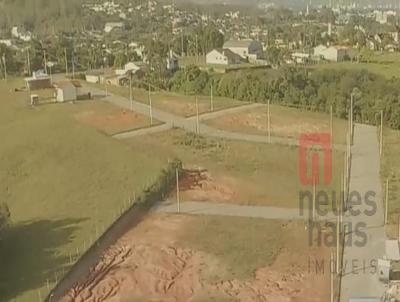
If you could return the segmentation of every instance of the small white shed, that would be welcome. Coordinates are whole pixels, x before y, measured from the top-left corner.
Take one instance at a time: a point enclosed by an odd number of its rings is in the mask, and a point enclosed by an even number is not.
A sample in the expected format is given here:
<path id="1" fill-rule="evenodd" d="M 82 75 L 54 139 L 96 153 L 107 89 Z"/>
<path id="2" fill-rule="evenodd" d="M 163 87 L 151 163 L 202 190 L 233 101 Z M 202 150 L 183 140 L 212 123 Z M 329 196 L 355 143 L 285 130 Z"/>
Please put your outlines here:
<path id="1" fill-rule="evenodd" d="M 55 83 L 56 93 L 56 101 L 58 102 L 62 102 L 73 101 L 77 100 L 77 89 L 75 85 L 71 82 L 70 81 L 66 81 L 64 82 L 60 82 L 56 84 Z"/>

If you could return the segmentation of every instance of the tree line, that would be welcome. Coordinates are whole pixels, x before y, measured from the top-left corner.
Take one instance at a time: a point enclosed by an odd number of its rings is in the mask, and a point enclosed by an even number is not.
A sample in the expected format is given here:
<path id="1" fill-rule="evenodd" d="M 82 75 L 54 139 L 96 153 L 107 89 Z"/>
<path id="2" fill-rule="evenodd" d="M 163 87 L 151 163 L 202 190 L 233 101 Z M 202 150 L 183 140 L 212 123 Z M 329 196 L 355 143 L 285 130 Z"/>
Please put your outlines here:
<path id="1" fill-rule="evenodd" d="M 393 129 L 400 129 L 400 78 L 393 78 L 388 80 L 382 76 L 371 73 L 366 70 L 320 70 L 308 68 L 283 68 L 279 71 L 270 69 L 256 70 L 244 70 L 226 73 L 221 75 L 208 73 L 195 66 L 189 66 L 188 68 L 178 71 L 167 84 L 170 90 L 191 95 L 200 94 L 209 95 L 212 87 L 214 95 L 227 97 L 248 102 L 266 102 L 269 98 L 272 103 L 295 107 L 320 112 L 329 112 L 332 107 L 335 116 L 342 118 L 348 118 L 351 97 L 353 94 L 354 106 L 354 117 L 356 122 L 375 124 L 380 121 L 379 111 L 384 110 L 384 122 Z"/>

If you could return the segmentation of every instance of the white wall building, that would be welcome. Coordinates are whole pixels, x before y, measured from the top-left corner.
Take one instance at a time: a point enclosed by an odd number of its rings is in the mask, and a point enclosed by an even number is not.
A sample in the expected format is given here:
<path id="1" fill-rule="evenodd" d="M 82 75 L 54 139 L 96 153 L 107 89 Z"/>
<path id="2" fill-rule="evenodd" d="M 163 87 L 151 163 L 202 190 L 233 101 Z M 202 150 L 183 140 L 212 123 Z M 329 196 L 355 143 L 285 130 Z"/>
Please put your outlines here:
<path id="1" fill-rule="evenodd" d="M 228 49 L 237 54 L 243 58 L 256 60 L 262 57 L 263 52 L 262 45 L 260 42 L 251 40 L 230 40 L 226 42 L 225 42 L 223 46 L 224 49 Z"/>
<path id="2" fill-rule="evenodd" d="M 336 46 L 327 47 L 323 45 L 320 45 L 314 48 L 314 55 L 318 57 L 320 57 L 328 61 L 336 62 L 340 62 L 345 60 L 350 54 L 349 48 L 346 47 Z"/>
<path id="3" fill-rule="evenodd" d="M 123 29 L 124 27 L 124 23 L 122 22 L 110 22 L 105 24 L 104 30 L 106 33 L 110 33 L 112 31 L 117 28 Z"/>
<path id="4" fill-rule="evenodd" d="M 240 56 L 228 49 L 215 49 L 211 51 L 206 55 L 206 64 L 223 65 L 237 64 L 241 63 L 242 58 Z"/>
<path id="5" fill-rule="evenodd" d="M 55 84 L 56 92 L 56 101 L 58 102 L 62 102 L 73 101 L 77 100 L 77 88 L 73 83 L 69 81 L 64 81 L 66 82 L 62 82 Z"/>

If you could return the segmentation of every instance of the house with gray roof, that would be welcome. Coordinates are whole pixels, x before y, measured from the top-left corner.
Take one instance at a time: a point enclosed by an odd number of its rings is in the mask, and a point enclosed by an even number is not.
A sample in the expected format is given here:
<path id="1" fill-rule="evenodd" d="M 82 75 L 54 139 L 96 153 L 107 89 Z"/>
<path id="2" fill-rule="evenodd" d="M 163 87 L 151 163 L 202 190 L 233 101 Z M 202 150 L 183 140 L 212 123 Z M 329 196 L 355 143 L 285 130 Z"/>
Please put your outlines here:
<path id="1" fill-rule="evenodd" d="M 206 64 L 220 65 L 224 65 L 239 64 L 241 63 L 243 59 L 237 54 L 228 49 L 215 49 L 211 51 L 206 55 Z"/>
<path id="2" fill-rule="evenodd" d="M 223 47 L 224 49 L 228 49 L 234 53 L 245 59 L 254 60 L 254 61 L 262 57 L 263 52 L 262 45 L 260 42 L 252 40 L 230 40 L 224 43 Z"/>

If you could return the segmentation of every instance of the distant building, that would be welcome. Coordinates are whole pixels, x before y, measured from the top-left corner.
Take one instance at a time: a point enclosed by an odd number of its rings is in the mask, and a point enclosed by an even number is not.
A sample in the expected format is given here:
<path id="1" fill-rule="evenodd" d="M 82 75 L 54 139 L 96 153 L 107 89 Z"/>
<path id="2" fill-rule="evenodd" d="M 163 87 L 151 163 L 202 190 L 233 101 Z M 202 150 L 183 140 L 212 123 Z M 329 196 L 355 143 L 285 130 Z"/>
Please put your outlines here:
<path id="1" fill-rule="evenodd" d="M 11 31 L 11 35 L 15 38 L 22 40 L 26 42 L 29 42 L 32 38 L 32 34 L 30 32 L 23 30 L 20 29 L 16 26 L 14 26 Z"/>
<path id="2" fill-rule="evenodd" d="M 242 59 L 239 55 L 233 52 L 229 49 L 215 49 L 211 51 L 206 55 L 206 64 L 224 65 L 239 64 L 241 63 Z"/>
<path id="3" fill-rule="evenodd" d="M 166 59 L 167 66 L 167 70 L 170 71 L 175 71 L 179 69 L 179 63 L 178 56 L 171 50 L 170 50 Z"/>
<path id="4" fill-rule="evenodd" d="M 306 53 L 298 52 L 296 52 L 291 55 L 293 61 L 298 64 L 306 64 L 310 62 L 311 61 L 311 57 L 310 54 Z"/>
<path id="5" fill-rule="evenodd" d="M 137 72 L 142 69 L 145 64 L 146 63 L 140 62 L 130 62 L 126 64 L 125 64 L 123 69 L 117 69 L 115 70 L 115 74 L 120 76 L 121 75 L 125 75 L 129 73 L 135 74 Z"/>
<path id="6" fill-rule="evenodd" d="M 77 88 L 73 82 L 69 81 L 65 81 L 57 83 L 53 86 L 56 88 L 56 101 L 58 102 L 62 102 L 73 101 L 77 100 Z"/>
<path id="7" fill-rule="evenodd" d="M 92 83 L 100 83 L 100 76 L 102 76 L 106 73 L 102 70 L 91 70 L 93 71 L 89 71 L 85 74 L 85 78 L 87 82 Z"/>
<path id="8" fill-rule="evenodd" d="M 350 57 L 350 51 L 348 47 L 336 46 L 327 47 L 323 45 L 321 45 L 314 48 L 314 56 L 319 57 L 325 60 L 335 62 L 339 62 L 343 61 L 347 58 Z"/>
<path id="9" fill-rule="evenodd" d="M 228 49 L 234 53 L 245 59 L 256 60 L 262 57 L 263 52 L 262 48 L 262 44 L 260 42 L 251 40 L 230 40 L 226 42 L 225 42 L 223 46 L 223 49 Z"/>
<path id="10" fill-rule="evenodd" d="M 122 22 L 110 22 L 105 24 L 104 30 L 106 33 L 110 33 L 112 31 L 117 28 L 122 29 L 124 29 L 124 23 Z"/>
<path id="11" fill-rule="evenodd" d="M 42 71 L 35 71 L 37 72 L 33 72 L 32 77 L 29 77 L 25 78 L 26 85 L 29 90 L 36 90 L 41 89 L 52 88 L 51 81 L 50 77 Z"/>
<path id="12" fill-rule="evenodd" d="M 9 39 L 0 39 L 0 44 L 3 44 L 7 46 L 7 47 L 11 47 L 12 45 L 12 41 Z"/>

